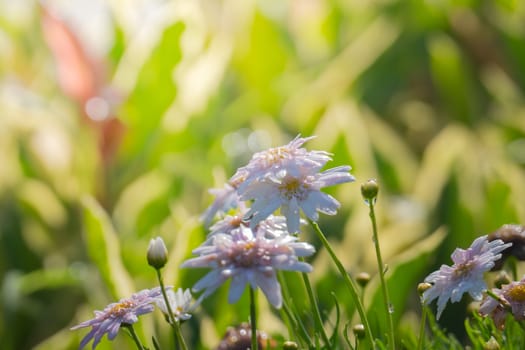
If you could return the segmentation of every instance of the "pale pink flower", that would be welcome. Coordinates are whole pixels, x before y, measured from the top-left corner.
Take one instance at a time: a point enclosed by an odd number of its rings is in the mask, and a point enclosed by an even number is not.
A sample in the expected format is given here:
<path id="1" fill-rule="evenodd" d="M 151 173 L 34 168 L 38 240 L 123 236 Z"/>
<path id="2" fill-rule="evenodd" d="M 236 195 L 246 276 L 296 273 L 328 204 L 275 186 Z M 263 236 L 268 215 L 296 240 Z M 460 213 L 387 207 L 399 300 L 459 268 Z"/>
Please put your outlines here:
<path id="1" fill-rule="evenodd" d="M 209 190 L 210 194 L 215 196 L 213 203 L 209 206 L 201 217 L 201 219 L 206 227 L 208 227 L 216 216 L 217 215 L 222 215 L 226 214 L 229 210 L 234 209 L 240 206 L 241 204 L 237 193 L 236 188 L 229 184 L 225 184 L 222 188 L 215 188 Z"/>
<path id="2" fill-rule="evenodd" d="M 240 202 L 240 205 L 233 210 L 230 210 L 228 214 L 224 216 L 217 221 L 209 228 L 210 232 L 209 231 L 208 237 L 210 237 L 217 233 L 221 233 L 225 234 L 229 233 L 242 225 L 246 226 L 250 222 L 244 219 L 248 209 L 244 203 L 245 202 Z"/>
<path id="3" fill-rule="evenodd" d="M 500 302 L 489 295 L 485 296 L 480 306 L 479 311 L 481 315 L 490 315 L 493 319 L 497 327 L 503 327 L 508 311 L 511 311 L 515 319 L 519 321 L 525 320 L 525 277 L 521 281 L 514 281 L 504 286 L 500 289 L 495 288 L 491 291 L 500 298 Z"/>
<path id="4" fill-rule="evenodd" d="M 276 238 L 280 236 L 284 236 L 289 234 L 287 226 L 286 219 L 284 216 L 270 215 L 265 219 L 261 221 L 256 225 L 256 229 L 258 233 L 263 235 L 268 238 Z M 304 220 L 301 220 L 301 224 L 305 224 Z"/>
<path id="5" fill-rule="evenodd" d="M 439 318 L 446 305 L 447 301 L 456 302 L 460 301 L 464 293 L 469 293 L 474 300 L 481 300 L 482 292 L 488 288 L 483 278 L 485 272 L 491 270 L 497 260 L 501 259 L 501 252 L 512 245 L 512 243 L 503 244 L 505 243 L 501 240 L 488 241 L 488 236 L 477 237 L 470 247 L 465 250 L 458 248 L 453 252 L 451 256 L 454 263 L 452 266 L 442 265 L 439 270 L 432 273 L 425 278 L 425 282 L 433 284 L 432 286 L 424 292 L 422 297 L 425 304 L 428 304 L 437 298 L 438 302 L 437 318 Z"/>
<path id="6" fill-rule="evenodd" d="M 105 333 L 109 340 L 113 340 L 116 336 L 122 324 L 129 325 L 136 323 L 138 320 L 138 316 L 150 313 L 154 310 L 154 304 L 159 296 L 161 296 L 161 289 L 157 288 L 143 290 L 134 294 L 129 298 L 122 299 L 115 303 L 110 304 L 102 311 L 95 311 L 95 318 L 81 323 L 71 328 L 73 330 L 88 327 L 92 327 L 91 331 L 83 338 L 78 349 L 81 349 L 89 343 L 93 338 L 92 350 L 96 348 Z"/>
<path id="7" fill-rule="evenodd" d="M 257 181 L 271 174 L 276 174 L 285 169 L 292 175 L 296 175 L 300 172 L 299 169 L 309 169 L 315 172 L 321 169 L 327 162 L 331 160 L 331 154 L 323 151 L 309 151 L 302 147 L 303 144 L 316 137 L 301 138 L 299 134 L 296 138 L 286 145 L 255 153 L 247 165 L 238 169 L 229 181 L 232 186 L 238 189 L 238 192 L 242 194 L 247 186 L 249 186 L 253 181 Z"/>
<path id="8" fill-rule="evenodd" d="M 289 235 L 279 235 L 273 238 L 267 236 L 267 232 L 257 230 L 256 235 L 247 225 L 241 225 L 227 234 L 217 233 L 209 237 L 205 243 L 192 252 L 199 256 L 183 262 L 182 267 L 201 268 L 212 268 L 210 272 L 197 282 L 193 288 L 194 292 L 204 291 L 200 298 L 204 298 L 210 295 L 227 280 L 231 279 L 228 300 L 232 304 L 240 298 L 247 284 L 253 289 L 260 288 L 272 305 L 279 309 L 282 304 L 282 298 L 281 289 L 276 274 L 276 270 L 283 270 L 309 272 L 313 269 L 309 264 L 299 261 L 298 257 L 308 256 L 314 253 L 314 247 L 307 243 L 298 242 L 296 237 Z"/>
<path id="9" fill-rule="evenodd" d="M 299 231 L 300 221 L 300 210 L 312 221 L 318 221 L 318 212 L 330 215 L 335 215 L 340 204 L 335 198 L 321 191 L 322 188 L 342 183 L 354 181 L 354 177 L 348 172 L 352 169 L 348 166 L 341 166 L 321 172 L 313 172 L 309 169 L 302 169 L 294 175 L 286 169 L 276 174 L 270 175 L 251 183 L 239 197 L 243 200 L 253 200 L 252 206 L 245 216 L 251 221 L 252 226 L 260 222 L 279 208 L 282 215 L 286 217 L 287 227 L 290 233 L 295 233 Z"/>
<path id="10" fill-rule="evenodd" d="M 225 217 L 218 221 L 210 227 L 210 233 L 208 234 L 208 238 L 218 233 L 229 234 L 234 230 L 238 229 L 241 225 L 246 226 L 251 226 L 250 222 L 247 218 L 246 220 L 248 208 L 242 208 L 244 209 L 239 209 L 231 215 L 226 215 Z M 256 224 L 254 229 L 260 233 L 264 234 L 267 237 L 275 237 L 289 234 L 286 223 L 286 217 L 270 215 L 268 217 Z"/>
<path id="11" fill-rule="evenodd" d="M 216 213 L 220 212 L 229 207 L 228 203 L 233 200 L 238 206 L 247 202 L 251 202 L 251 207 L 242 220 L 251 222 L 253 228 L 280 208 L 281 214 L 285 216 L 287 228 L 290 233 L 297 233 L 301 222 L 300 215 L 301 210 L 310 220 L 317 221 L 319 212 L 330 215 L 335 215 L 340 205 L 338 201 L 331 196 L 321 192 L 322 188 L 356 180 L 349 172 L 351 166 L 341 166 L 321 172 L 326 163 L 332 159 L 330 153 L 323 151 L 309 151 L 302 147 L 304 143 L 315 137 L 302 138 L 298 136 L 286 145 L 255 153 L 247 165 L 238 169 L 223 190 L 215 190 L 216 199 L 203 216 L 205 223 L 209 223 Z"/>

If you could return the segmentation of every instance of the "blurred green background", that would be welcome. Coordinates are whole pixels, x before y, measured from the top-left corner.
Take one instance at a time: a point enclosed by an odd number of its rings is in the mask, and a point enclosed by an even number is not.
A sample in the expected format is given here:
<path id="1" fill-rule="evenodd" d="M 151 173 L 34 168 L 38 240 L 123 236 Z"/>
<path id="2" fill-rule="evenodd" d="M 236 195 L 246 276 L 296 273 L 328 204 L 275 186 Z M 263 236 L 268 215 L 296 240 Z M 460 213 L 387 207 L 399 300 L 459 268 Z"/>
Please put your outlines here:
<path id="1" fill-rule="evenodd" d="M 330 166 L 350 164 L 358 182 L 328 189 L 343 204 L 337 217 L 322 217 L 320 224 L 351 273 L 376 271 L 367 210 L 360 197 L 359 184 L 374 176 L 382 184 L 377 208 L 381 241 L 400 333 L 410 333 L 419 318 L 415 285 L 441 263 L 449 264 L 453 248 L 468 246 L 473 238 L 493 231 L 505 223 L 525 223 L 525 2 L 517 0 L 265 0 L 180 0 L 60 1 L 0 0 L 0 341 L 2 349 L 74 349 L 87 331 L 68 331 L 71 326 L 92 317 L 92 311 L 137 290 L 155 286 L 155 272 L 146 265 L 145 255 L 149 239 L 161 234 L 172 253 L 165 274 L 166 282 L 188 289 L 204 272 L 178 270 L 178 266 L 207 235 L 198 218 L 211 201 L 207 189 L 220 186 L 258 150 L 290 142 L 297 134 L 318 136 L 305 147 L 334 152 Z M 215 347 L 228 326 L 248 320 L 247 298 L 232 306 L 225 304 L 226 288 L 221 288 L 182 329 L 194 349 Z M 334 290 L 348 317 L 354 309 L 323 249 L 312 260 L 315 270 L 312 275 L 327 320 L 333 317 L 334 303 L 330 292 Z M 142 318 L 138 332 L 148 341 L 154 330 L 168 344 L 167 329 L 159 315 Z M 278 314 L 262 298 L 260 328 L 272 334 L 284 330 Z M 460 329 L 462 321 L 453 307 L 445 312 L 441 323 L 449 330 Z M 380 303 L 373 283 L 365 292 L 365 300 L 377 316 Z M 113 344 L 104 340 L 98 349 L 132 347 L 122 335 Z M 319 245 L 310 232 L 301 237 Z M 372 322 L 379 329 L 383 326 L 380 317 Z M 300 300 L 302 289 L 290 291 Z"/>

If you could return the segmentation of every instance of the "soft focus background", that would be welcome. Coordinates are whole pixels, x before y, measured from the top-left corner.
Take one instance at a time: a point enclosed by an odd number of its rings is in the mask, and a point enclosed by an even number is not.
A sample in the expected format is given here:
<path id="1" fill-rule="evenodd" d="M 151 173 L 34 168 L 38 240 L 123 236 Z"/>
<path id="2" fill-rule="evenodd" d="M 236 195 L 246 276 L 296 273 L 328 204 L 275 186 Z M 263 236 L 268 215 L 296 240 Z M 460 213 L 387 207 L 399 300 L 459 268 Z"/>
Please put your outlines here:
<path id="1" fill-rule="evenodd" d="M 289 142 L 298 134 L 318 136 L 305 147 L 334 152 L 333 166 L 350 164 L 358 182 L 328 189 L 343 204 L 337 217 L 322 217 L 320 224 L 350 271 L 376 273 L 367 208 L 362 202 L 359 186 L 370 177 L 378 178 L 381 186 L 377 209 L 380 234 L 400 336 L 409 337 L 419 318 L 415 285 L 442 263 L 450 264 L 450 254 L 456 246 L 465 247 L 477 236 L 491 232 L 506 223 L 525 223 L 525 2 L 517 0 L 258 0 L 107 0 L 64 0 L 58 1 L 0 0 L 0 348 L 5 349 L 74 349 L 88 330 L 70 331 L 69 327 L 92 317 L 92 311 L 137 290 L 155 286 L 155 272 L 146 264 L 145 255 L 150 237 L 163 236 L 172 255 L 164 276 L 168 283 L 188 289 L 204 271 L 178 270 L 178 266 L 207 235 L 198 219 L 212 199 L 206 190 L 221 186 L 255 151 Z M 227 327 L 248 320 L 246 295 L 236 306 L 226 304 L 226 288 L 221 288 L 182 329 L 193 349 L 215 348 Z M 312 273 L 326 318 L 334 318 L 334 304 L 332 290 L 348 315 L 354 309 L 323 249 L 311 260 L 316 270 Z M 138 331 L 149 344 L 154 330 L 164 344 L 169 344 L 168 328 L 158 315 L 142 317 Z M 286 337 L 278 314 L 262 298 L 260 329 Z M 461 337 L 463 304 L 446 310 L 440 323 Z M 104 340 L 98 349 L 130 349 L 127 337 L 120 335 L 113 344 Z M 364 294 L 368 306 L 379 302 L 374 280 Z M 309 231 L 301 237 L 320 246 Z M 297 287 L 292 293 L 301 302 L 303 290 Z M 380 317 L 373 320 L 374 327 L 384 327 Z"/>

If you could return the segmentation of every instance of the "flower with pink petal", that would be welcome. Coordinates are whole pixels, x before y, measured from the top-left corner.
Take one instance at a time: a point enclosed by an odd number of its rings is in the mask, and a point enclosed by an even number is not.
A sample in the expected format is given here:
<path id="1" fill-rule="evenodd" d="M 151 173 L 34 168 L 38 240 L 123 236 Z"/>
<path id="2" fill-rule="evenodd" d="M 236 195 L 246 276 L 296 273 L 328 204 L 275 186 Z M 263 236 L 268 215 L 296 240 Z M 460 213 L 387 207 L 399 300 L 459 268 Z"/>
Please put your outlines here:
<path id="1" fill-rule="evenodd" d="M 510 310 L 516 320 L 521 321 L 525 320 L 525 277 L 518 281 L 514 281 L 506 285 L 503 285 L 501 289 L 494 288 L 492 291 L 500 300 L 496 300 L 493 296 L 486 295 L 481 304 L 478 312 L 482 315 L 489 315 L 493 318 L 495 325 L 501 328 L 504 326 L 506 316 Z"/>
<path id="2" fill-rule="evenodd" d="M 215 188 L 209 190 L 210 194 L 215 196 L 213 203 L 209 206 L 201 217 L 201 219 L 206 227 L 210 226 L 211 223 L 217 214 L 225 214 L 230 210 L 236 208 L 241 204 L 235 187 L 234 187 L 229 184 L 225 184 L 223 188 Z"/>
<path id="3" fill-rule="evenodd" d="M 238 169 L 224 189 L 216 191 L 216 199 L 203 216 L 205 222 L 209 223 L 216 213 L 221 211 L 232 198 L 236 200 L 237 205 L 247 202 L 251 203 L 251 207 L 242 220 L 251 222 L 253 228 L 280 208 L 281 214 L 285 216 L 287 228 L 290 233 L 298 232 L 301 221 L 301 210 L 310 220 L 317 221 L 319 212 L 329 215 L 335 215 L 340 205 L 336 199 L 322 192 L 322 188 L 356 180 L 349 172 L 351 166 L 342 166 L 323 171 L 320 170 L 332 159 L 330 153 L 323 151 L 310 151 L 302 147 L 304 143 L 315 137 L 302 138 L 298 136 L 286 145 L 255 153 L 247 165 Z"/>
<path id="4" fill-rule="evenodd" d="M 313 269 L 309 264 L 299 261 L 298 257 L 308 256 L 314 253 L 314 247 L 307 243 L 298 242 L 296 237 L 289 235 L 278 235 L 274 237 L 268 237 L 265 229 L 257 230 L 256 234 L 248 225 L 240 225 L 228 233 L 216 233 L 209 237 L 207 241 L 193 251 L 194 254 L 200 256 L 187 260 L 182 264 L 182 268 L 212 268 L 210 272 L 197 282 L 193 288 L 194 292 L 204 291 L 200 298 L 204 298 L 210 295 L 227 280 L 231 279 L 228 300 L 232 304 L 240 298 L 247 284 L 253 289 L 260 288 L 273 306 L 280 309 L 282 302 L 281 288 L 276 275 L 277 270 L 309 272 Z"/>
<path id="5" fill-rule="evenodd" d="M 464 293 L 469 293 L 474 300 L 481 300 L 482 292 L 488 288 L 483 278 L 485 273 L 493 268 L 496 261 L 501 258 L 501 252 L 512 245 L 512 243 L 505 244 L 502 240 L 498 240 L 488 241 L 488 236 L 485 235 L 476 239 L 467 250 L 457 248 L 451 256 L 454 263 L 452 266 L 442 265 L 439 270 L 432 273 L 424 279 L 424 281 L 433 285 L 422 294 L 424 304 L 428 304 L 437 298 L 438 302 L 437 318 L 439 318 L 445 307 L 448 300 L 452 302 L 456 302 L 460 301 Z"/>
<path id="6" fill-rule="evenodd" d="M 92 349 L 94 350 L 106 333 L 109 340 L 113 340 L 116 336 L 121 326 L 135 324 L 138 320 L 138 316 L 150 313 L 154 310 L 154 305 L 157 299 L 163 296 L 159 287 L 156 288 L 143 290 L 134 294 L 129 298 L 122 299 L 115 303 L 110 304 L 102 311 L 95 311 L 95 318 L 81 323 L 71 328 L 73 330 L 88 327 L 92 327 L 91 331 L 83 338 L 78 349 L 81 349 L 93 339 Z"/>
<path id="7" fill-rule="evenodd" d="M 322 188 L 342 183 L 354 181 L 354 177 L 348 172 L 352 169 L 348 166 L 341 166 L 321 172 L 313 172 L 309 169 L 303 169 L 297 175 L 293 175 L 285 169 L 278 173 L 255 181 L 239 196 L 243 200 L 253 200 L 252 206 L 245 216 L 255 225 L 280 208 L 281 214 L 286 217 L 287 227 L 290 233 L 295 233 L 299 231 L 301 210 L 311 221 L 318 221 L 318 212 L 330 215 L 336 214 L 340 204 L 335 198 L 321 191 Z"/>
<path id="8" fill-rule="evenodd" d="M 254 154 L 247 165 L 238 169 L 229 182 L 234 187 L 238 189 L 239 193 L 243 193 L 246 187 L 250 186 L 253 181 L 257 181 L 271 174 L 276 174 L 285 169 L 293 175 L 297 175 L 300 169 L 309 169 L 314 172 L 319 171 L 327 162 L 331 160 L 331 154 L 323 151 L 309 151 L 302 147 L 303 144 L 316 137 L 301 138 L 299 134 L 296 138 L 286 145 L 269 149 Z"/>

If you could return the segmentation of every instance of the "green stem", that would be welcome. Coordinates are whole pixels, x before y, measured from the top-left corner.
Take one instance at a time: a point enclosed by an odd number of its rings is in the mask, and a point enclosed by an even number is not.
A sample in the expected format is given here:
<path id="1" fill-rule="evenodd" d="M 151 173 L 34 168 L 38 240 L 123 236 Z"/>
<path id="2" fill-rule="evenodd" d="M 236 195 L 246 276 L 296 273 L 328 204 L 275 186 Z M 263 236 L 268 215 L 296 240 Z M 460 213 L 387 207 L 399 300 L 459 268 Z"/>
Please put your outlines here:
<path id="1" fill-rule="evenodd" d="M 286 305 L 287 301 L 290 299 L 290 295 L 286 279 L 283 274 L 283 271 L 280 270 L 277 272 L 279 281 L 281 285 L 282 294 L 283 298 L 283 308 L 280 309 L 281 317 L 285 323 L 288 331 L 288 338 L 293 339 L 297 337 L 295 330 L 297 327 L 295 323 L 293 325 L 294 320 L 286 315 L 286 312 L 283 310 Z"/>
<path id="2" fill-rule="evenodd" d="M 257 331 L 257 327 L 256 322 L 257 324 L 256 315 L 256 306 L 255 293 L 254 289 L 250 286 L 249 291 L 250 289 L 250 314 L 251 336 L 251 350 L 258 350 Z"/>
<path id="3" fill-rule="evenodd" d="M 387 285 L 385 280 L 384 271 L 385 266 L 384 266 L 382 258 L 381 253 L 378 236 L 377 227 L 374 208 L 374 201 L 370 199 L 367 203 L 370 209 L 369 214 L 372 223 L 373 233 L 373 240 L 375 248 L 380 279 L 382 290 L 384 305 L 387 316 L 388 326 L 388 332 L 387 334 L 389 346 L 390 349 L 395 350 L 395 340 L 393 319 L 392 314 L 393 310 L 391 310 L 392 306 L 390 302 Z"/>
<path id="4" fill-rule="evenodd" d="M 143 346 L 138 337 L 132 325 L 130 324 L 123 324 L 123 325 L 129 332 L 137 347 L 137 349 L 141 350 L 145 350 L 144 346 Z"/>
<path id="5" fill-rule="evenodd" d="M 182 350 L 186 350 L 188 349 L 181 331 L 180 324 L 181 323 L 177 322 L 176 323 L 173 327 L 175 335 L 177 338 L 178 343 L 180 347 Z"/>
<path id="6" fill-rule="evenodd" d="M 341 275 L 354 302 L 361 319 L 361 321 L 365 328 L 366 335 L 370 341 L 371 345 L 371 349 L 375 349 L 375 343 L 367 317 L 362 303 L 359 297 L 356 286 L 354 282 L 346 271 L 340 260 L 339 260 L 328 241 L 323 233 L 320 229 L 317 223 L 309 219 L 308 221 L 313 228 L 323 245 L 330 255 L 332 260 L 335 264 Z"/>
<path id="7" fill-rule="evenodd" d="M 160 269 L 156 269 L 157 275 L 161 290 L 166 306 L 168 312 L 167 316 L 171 327 L 172 327 L 177 345 L 177 348 L 181 348 L 182 350 L 186 350 L 188 349 L 181 332 L 179 322 L 175 318 L 174 314 L 171 308 L 171 305 L 167 296 Z"/>
<path id="8" fill-rule="evenodd" d="M 355 337 L 355 346 L 353 346 L 352 347 L 351 342 L 348 336 L 349 329 L 349 323 L 347 323 L 344 328 L 343 336 L 346 343 L 349 347 L 352 350 L 357 349 L 357 337 Z"/>
<path id="9" fill-rule="evenodd" d="M 324 329 L 322 320 L 319 309 L 318 304 L 308 277 L 307 273 L 302 273 L 303 280 L 312 306 L 312 310 L 314 315 L 314 321 L 317 329 L 320 334 L 322 339 L 326 346 L 330 346 L 330 342 L 328 337 Z"/>
<path id="10" fill-rule="evenodd" d="M 422 302 L 421 301 L 422 312 L 422 316 L 420 326 L 418 344 L 417 350 L 422 350 L 424 345 L 425 332 L 427 309 L 426 305 Z"/>
<path id="11" fill-rule="evenodd" d="M 289 306 L 286 300 L 283 303 L 283 309 L 289 319 L 294 321 L 297 332 L 299 332 L 302 339 L 307 344 L 312 344 L 312 341 L 309 336 L 305 326 L 304 325 L 300 318 L 300 316 L 296 309 L 292 311 L 292 310 Z M 297 319 L 294 318 L 294 315 L 296 315 Z"/>
<path id="12" fill-rule="evenodd" d="M 154 336 L 152 336 L 152 340 L 153 344 L 155 350 L 161 350 L 160 347 L 160 346 L 157 340 Z"/>

